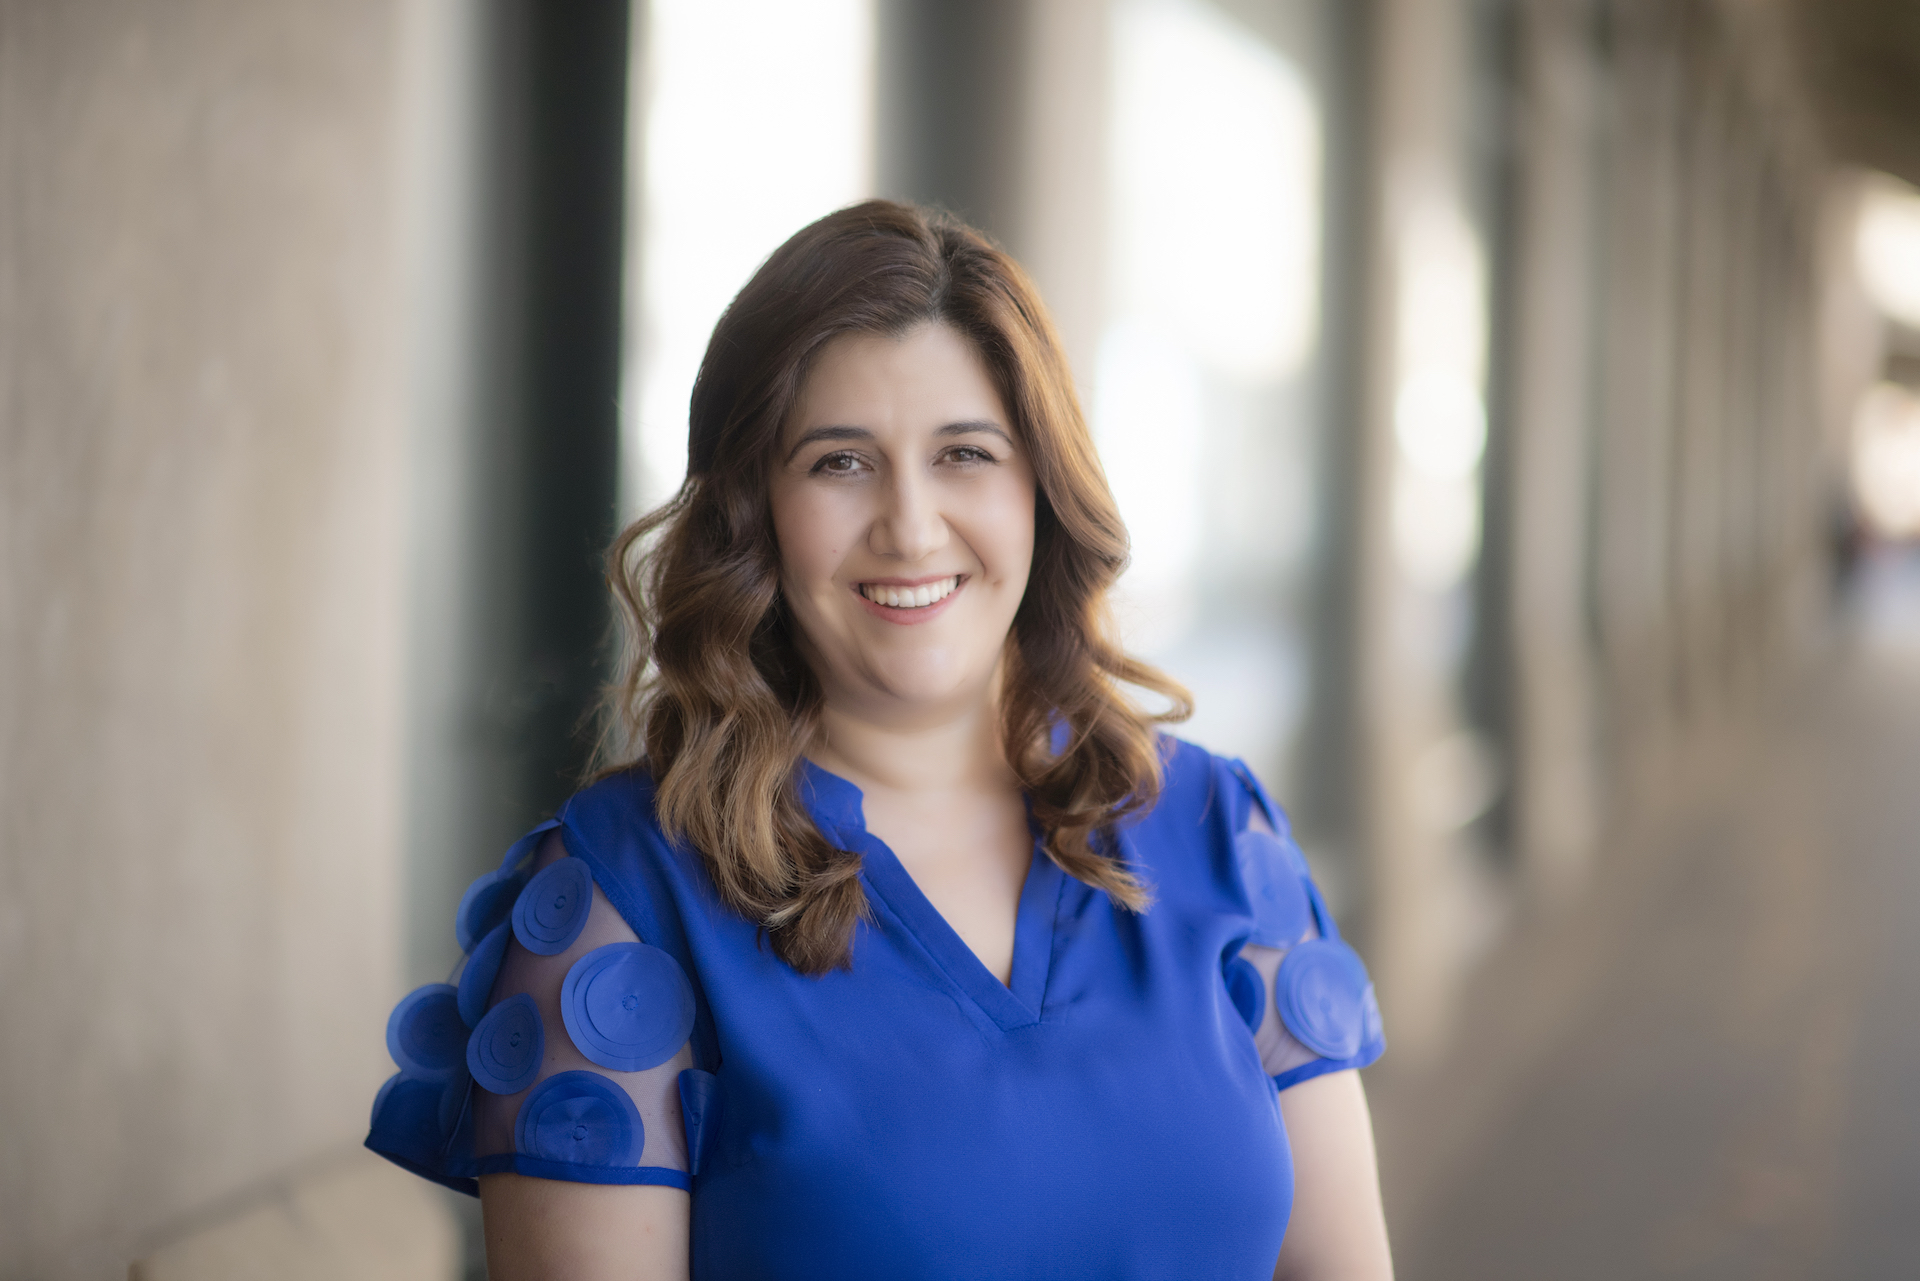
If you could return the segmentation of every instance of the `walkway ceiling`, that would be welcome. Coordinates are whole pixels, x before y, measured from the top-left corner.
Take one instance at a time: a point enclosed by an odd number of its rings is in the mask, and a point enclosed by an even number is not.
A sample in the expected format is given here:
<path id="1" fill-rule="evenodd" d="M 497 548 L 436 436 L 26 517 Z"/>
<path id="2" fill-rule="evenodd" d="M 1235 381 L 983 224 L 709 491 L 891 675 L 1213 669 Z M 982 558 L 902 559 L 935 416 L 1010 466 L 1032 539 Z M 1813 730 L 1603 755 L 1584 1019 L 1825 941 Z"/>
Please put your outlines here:
<path id="1" fill-rule="evenodd" d="M 1819 104 L 1827 141 L 1837 159 L 1880 169 L 1920 186 L 1920 4 L 1912 0 L 1791 0 L 1789 7 L 1803 72 Z"/>

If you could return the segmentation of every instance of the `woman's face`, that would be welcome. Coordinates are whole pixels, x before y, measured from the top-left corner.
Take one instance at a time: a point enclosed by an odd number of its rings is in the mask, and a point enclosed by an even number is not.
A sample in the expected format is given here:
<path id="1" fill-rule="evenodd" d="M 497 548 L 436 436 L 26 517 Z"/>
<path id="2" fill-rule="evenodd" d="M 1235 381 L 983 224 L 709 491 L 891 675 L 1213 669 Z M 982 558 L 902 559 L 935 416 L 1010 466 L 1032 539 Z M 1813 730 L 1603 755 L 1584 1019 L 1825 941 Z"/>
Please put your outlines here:
<path id="1" fill-rule="evenodd" d="M 885 720 L 956 709 L 987 696 L 1030 570 L 1034 537 L 1035 483 L 1029 462 L 989 374 L 971 343 L 945 324 L 929 323 L 897 336 L 852 333 L 824 347 L 782 434 L 771 487 L 772 514 L 781 560 L 782 591 L 800 631 L 800 641 L 832 707 Z"/>

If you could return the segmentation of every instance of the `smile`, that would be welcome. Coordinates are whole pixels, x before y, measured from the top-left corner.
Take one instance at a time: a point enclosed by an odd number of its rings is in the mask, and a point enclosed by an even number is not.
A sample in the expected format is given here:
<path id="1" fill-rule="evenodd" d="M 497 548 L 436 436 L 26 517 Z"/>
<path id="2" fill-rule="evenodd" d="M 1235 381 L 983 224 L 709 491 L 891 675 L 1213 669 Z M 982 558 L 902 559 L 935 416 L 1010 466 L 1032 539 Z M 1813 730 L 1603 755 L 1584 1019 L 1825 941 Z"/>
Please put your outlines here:
<path id="1" fill-rule="evenodd" d="M 895 586 L 866 583 L 859 584 L 857 589 L 862 596 L 873 603 L 895 609 L 922 609 L 940 603 L 955 591 L 961 581 L 960 576 L 955 575 L 925 583 L 911 586 Z"/>

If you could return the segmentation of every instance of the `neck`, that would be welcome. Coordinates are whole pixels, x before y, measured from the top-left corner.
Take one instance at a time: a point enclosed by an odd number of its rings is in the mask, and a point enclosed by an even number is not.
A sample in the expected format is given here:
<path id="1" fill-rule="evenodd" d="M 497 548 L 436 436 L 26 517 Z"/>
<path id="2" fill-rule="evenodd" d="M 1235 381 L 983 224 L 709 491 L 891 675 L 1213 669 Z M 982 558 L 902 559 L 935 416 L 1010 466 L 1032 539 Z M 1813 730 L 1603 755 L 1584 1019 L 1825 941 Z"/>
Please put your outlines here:
<path id="1" fill-rule="evenodd" d="M 939 717 L 875 718 L 829 700 L 821 713 L 819 729 L 806 756 L 868 792 L 877 788 L 907 793 L 1013 785 L 1013 775 L 1002 750 L 996 700 L 988 697 Z"/>

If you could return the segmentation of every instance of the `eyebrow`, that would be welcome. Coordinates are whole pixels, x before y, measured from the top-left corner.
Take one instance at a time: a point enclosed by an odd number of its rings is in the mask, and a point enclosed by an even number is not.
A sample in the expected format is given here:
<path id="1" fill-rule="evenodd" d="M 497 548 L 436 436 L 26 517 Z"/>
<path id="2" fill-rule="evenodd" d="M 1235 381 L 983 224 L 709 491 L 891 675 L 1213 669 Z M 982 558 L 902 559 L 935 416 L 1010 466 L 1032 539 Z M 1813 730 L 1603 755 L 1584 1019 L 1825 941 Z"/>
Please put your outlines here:
<path id="1" fill-rule="evenodd" d="M 983 432 L 997 436 L 1011 446 L 1013 443 L 1007 432 L 994 422 L 989 420 L 964 420 L 946 424 L 935 432 L 935 436 L 944 437 Z"/>
<path id="2" fill-rule="evenodd" d="M 809 445 L 825 441 L 871 441 L 875 435 L 867 428 L 849 425 L 826 425 L 809 429 L 800 436 L 785 459 L 789 464 L 800 451 Z M 1007 432 L 992 420 L 961 420 L 943 425 L 934 432 L 935 437 L 950 437 L 980 432 L 997 436 L 1011 446 L 1013 442 Z"/>

